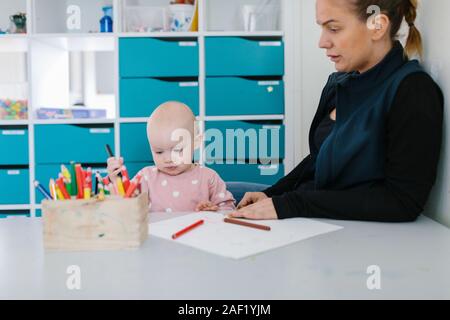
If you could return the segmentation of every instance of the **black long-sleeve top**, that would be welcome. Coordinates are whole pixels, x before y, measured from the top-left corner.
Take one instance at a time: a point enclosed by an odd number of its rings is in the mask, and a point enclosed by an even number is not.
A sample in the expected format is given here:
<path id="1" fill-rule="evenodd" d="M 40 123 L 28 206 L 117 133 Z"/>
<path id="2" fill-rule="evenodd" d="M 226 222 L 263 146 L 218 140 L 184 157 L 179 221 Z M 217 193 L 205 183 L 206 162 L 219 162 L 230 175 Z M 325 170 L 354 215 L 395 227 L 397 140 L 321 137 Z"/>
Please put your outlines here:
<path id="1" fill-rule="evenodd" d="M 443 106 L 443 97 L 440 90 L 432 79 L 425 73 L 416 73 L 406 77 L 400 85 L 386 120 L 385 144 L 386 146 L 385 179 L 342 190 L 316 190 L 314 184 L 314 173 L 311 155 L 307 156 L 292 172 L 277 183 L 263 192 L 272 199 L 279 219 L 299 217 L 388 222 L 401 222 L 414 221 L 422 212 L 436 178 L 437 168 L 440 152 L 442 136 Z M 319 126 L 321 131 L 325 126 Z M 317 139 L 318 140 L 323 141 L 323 137 Z"/>

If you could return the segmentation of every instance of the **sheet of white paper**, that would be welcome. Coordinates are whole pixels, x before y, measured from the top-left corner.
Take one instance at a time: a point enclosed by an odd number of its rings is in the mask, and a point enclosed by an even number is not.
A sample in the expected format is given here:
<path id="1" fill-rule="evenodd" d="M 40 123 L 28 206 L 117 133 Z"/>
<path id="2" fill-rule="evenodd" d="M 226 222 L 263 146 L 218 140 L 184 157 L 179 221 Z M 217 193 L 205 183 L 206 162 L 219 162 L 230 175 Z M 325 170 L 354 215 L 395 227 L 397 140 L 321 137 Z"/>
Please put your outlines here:
<path id="1" fill-rule="evenodd" d="M 342 227 L 313 220 L 300 218 L 284 220 L 268 221 L 255 221 L 254 223 L 270 226 L 272 231 L 264 231 L 223 222 L 224 215 L 219 213 L 202 212 L 200 213 L 194 213 L 179 217 L 149 224 L 149 234 L 215 254 L 236 259 L 240 259 L 294 243 L 309 238 L 341 229 Z M 170 236 L 201 219 L 204 219 L 204 224 L 199 226 L 183 235 L 174 241 Z"/>

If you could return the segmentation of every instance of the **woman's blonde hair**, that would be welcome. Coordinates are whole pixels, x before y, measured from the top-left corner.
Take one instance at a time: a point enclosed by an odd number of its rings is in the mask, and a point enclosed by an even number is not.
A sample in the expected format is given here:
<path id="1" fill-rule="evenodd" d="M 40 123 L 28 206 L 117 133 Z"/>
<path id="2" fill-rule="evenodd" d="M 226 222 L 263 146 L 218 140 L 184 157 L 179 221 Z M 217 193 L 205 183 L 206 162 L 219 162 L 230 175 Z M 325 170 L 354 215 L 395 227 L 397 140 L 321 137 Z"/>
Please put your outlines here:
<path id="1" fill-rule="evenodd" d="M 361 20 L 366 21 L 368 17 L 367 9 L 374 5 L 379 7 L 382 13 L 386 14 L 389 18 L 391 22 L 390 36 L 393 41 L 396 39 L 404 18 L 409 27 L 409 33 L 405 47 L 405 52 L 408 58 L 410 58 L 417 54 L 422 58 L 423 54 L 422 38 L 420 32 L 414 24 L 417 16 L 418 0 L 352 0 L 356 12 L 361 19 Z"/>

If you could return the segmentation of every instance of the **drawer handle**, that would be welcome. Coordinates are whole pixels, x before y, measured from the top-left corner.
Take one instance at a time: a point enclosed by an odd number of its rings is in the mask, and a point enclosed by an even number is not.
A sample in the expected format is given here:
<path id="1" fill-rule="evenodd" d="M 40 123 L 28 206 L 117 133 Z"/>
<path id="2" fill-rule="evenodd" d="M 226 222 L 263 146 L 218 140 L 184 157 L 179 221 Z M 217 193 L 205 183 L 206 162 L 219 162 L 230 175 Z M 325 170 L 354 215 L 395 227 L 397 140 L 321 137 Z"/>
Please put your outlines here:
<path id="1" fill-rule="evenodd" d="M 4 135 L 25 135 L 25 130 L 3 130 L 2 133 Z"/>
<path id="2" fill-rule="evenodd" d="M 7 175 L 20 175 L 20 171 L 18 170 L 8 170 L 7 173 Z"/>
<path id="3" fill-rule="evenodd" d="M 182 47 L 195 47 L 197 46 L 197 42 L 193 41 L 182 41 L 178 42 L 179 46 Z"/>
<path id="4" fill-rule="evenodd" d="M 279 86 L 280 84 L 280 82 L 278 81 L 258 81 L 258 85 L 261 86 Z"/>
<path id="5" fill-rule="evenodd" d="M 179 87 L 198 87 L 198 82 L 180 82 L 179 85 Z"/>
<path id="6" fill-rule="evenodd" d="M 104 129 L 96 128 L 92 128 L 88 131 L 92 134 L 109 134 L 111 131 L 111 129 Z"/>
<path id="7" fill-rule="evenodd" d="M 281 126 L 275 125 L 263 125 L 262 128 L 265 129 L 269 129 L 269 130 L 273 129 L 280 130 L 281 128 Z"/>
<path id="8" fill-rule="evenodd" d="M 259 46 L 264 47 L 271 47 L 269 46 L 275 47 L 279 47 L 283 44 L 282 43 L 281 41 L 261 41 L 260 43 L 259 41 Z"/>

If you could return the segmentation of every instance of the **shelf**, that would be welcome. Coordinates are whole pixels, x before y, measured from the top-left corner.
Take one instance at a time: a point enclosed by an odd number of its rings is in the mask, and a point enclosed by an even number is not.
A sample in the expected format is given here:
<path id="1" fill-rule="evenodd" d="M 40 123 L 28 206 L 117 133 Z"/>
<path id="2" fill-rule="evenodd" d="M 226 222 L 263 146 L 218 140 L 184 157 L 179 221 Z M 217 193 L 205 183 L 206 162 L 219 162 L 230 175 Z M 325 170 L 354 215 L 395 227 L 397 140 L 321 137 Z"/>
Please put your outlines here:
<path id="1" fill-rule="evenodd" d="M 145 32 L 141 33 L 133 32 L 122 32 L 117 35 L 120 37 L 141 37 L 162 38 L 195 38 L 199 36 L 201 34 L 198 32 Z"/>
<path id="2" fill-rule="evenodd" d="M 0 126 L 19 126 L 28 125 L 30 123 L 29 120 L 0 120 Z"/>
<path id="3" fill-rule="evenodd" d="M 253 121 L 264 120 L 284 120 L 284 115 L 252 115 L 248 116 L 205 116 L 204 119 L 206 121 L 250 121 L 255 120 Z"/>
<path id="4" fill-rule="evenodd" d="M 227 36 L 240 37 L 283 37 L 285 32 L 281 31 L 255 31 L 251 32 L 243 31 L 218 31 L 214 32 L 210 31 L 211 32 L 204 32 L 203 35 L 209 37 L 223 37 Z"/>
<path id="5" fill-rule="evenodd" d="M 11 204 L 13 205 L 0 205 L 0 214 L 2 214 L 1 210 L 2 211 L 11 210 L 29 210 L 31 209 L 31 205 L 17 205 Z"/>
<path id="6" fill-rule="evenodd" d="M 69 124 L 111 124 L 115 123 L 115 119 L 51 119 L 47 120 L 43 119 L 38 119 L 40 120 L 33 120 L 34 125 L 35 124 L 41 125 L 43 124 L 48 125 Z"/>

